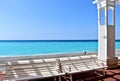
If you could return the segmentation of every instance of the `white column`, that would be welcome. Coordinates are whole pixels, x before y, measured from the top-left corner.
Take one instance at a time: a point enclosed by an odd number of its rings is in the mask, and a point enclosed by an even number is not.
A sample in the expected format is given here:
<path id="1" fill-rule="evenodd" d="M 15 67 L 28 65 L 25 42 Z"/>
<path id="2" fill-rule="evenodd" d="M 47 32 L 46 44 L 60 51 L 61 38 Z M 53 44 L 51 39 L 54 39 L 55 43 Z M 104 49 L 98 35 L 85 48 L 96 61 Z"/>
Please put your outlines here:
<path id="1" fill-rule="evenodd" d="M 118 65 L 118 59 L 119 58 L 115 57 L 115 6 L 116 0 L 114 0 L 114 2 L 110 0 L 95 0 L 95 3 L 97 3 L 98 11 L 98 59 L 103 60 L 108 67 L 110 68 L 114 68 L 118 66 L 117 63 Z M 113 8 L 112 11 L 112 25 L 109 25 L 108 20 L 108 10 L 111 6 Z M 105 22 L 103 23 L 105 23 L 103 27 L 101 24 L 101 17 L 100 13 L 101 15 L 100 10 L 103 9 L 105 10 L 105 20 L 104 18 Z"/>

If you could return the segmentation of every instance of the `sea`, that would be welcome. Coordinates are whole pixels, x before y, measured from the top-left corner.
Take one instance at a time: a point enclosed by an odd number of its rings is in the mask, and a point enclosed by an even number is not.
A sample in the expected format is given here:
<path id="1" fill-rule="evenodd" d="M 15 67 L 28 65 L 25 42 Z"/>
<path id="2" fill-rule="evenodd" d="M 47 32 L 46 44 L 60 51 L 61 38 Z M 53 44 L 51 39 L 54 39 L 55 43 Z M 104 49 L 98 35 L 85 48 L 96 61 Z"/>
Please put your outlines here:
<path id="1" fill-rule="evenodd" d="M 24 56 L 39 55 L 43 55 L 58 54 L 71 53 L 82 52 L 86 51 L 87 52 L 94 52 L 98 50 L 98 41 L 96 40 L 3 40 L 1 41 L 0 42 L 0 57 L 4 57 L 17 56 Z M 120 40 L 117 40 L 115 43 L 115 47 L 116 49 L 120 49 Z"/>

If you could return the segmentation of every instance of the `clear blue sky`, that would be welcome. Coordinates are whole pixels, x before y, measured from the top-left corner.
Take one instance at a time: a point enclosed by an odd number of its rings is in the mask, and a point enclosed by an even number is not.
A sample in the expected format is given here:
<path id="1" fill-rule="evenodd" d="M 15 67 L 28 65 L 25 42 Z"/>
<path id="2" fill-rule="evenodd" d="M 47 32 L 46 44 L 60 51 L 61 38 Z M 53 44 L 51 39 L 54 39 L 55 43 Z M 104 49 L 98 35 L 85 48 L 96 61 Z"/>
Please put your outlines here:
<path id="1" fill-rule="evenodd" d="M 68 39 L 66 40 L 73 39 L 80 39 L 78 40 L 85 39 L 97 39 L 98 34 L 97 19 L 97 6 L 92 4 L 93 0 L 0 0 L 0 40 L 63 40 Z M 116 11 L 116 39 L 120 39 L 120 6 L 117 6 Z"/>

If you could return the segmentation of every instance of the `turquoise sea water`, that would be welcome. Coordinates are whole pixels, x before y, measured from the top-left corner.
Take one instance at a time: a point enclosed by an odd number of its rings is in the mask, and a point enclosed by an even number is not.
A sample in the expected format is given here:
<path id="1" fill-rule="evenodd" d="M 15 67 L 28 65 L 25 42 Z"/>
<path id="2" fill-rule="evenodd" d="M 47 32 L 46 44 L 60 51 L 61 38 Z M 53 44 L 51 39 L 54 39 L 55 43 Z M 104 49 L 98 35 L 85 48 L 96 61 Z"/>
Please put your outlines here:
<path id="1" fill-rule="evenodd" d="M 97 41 L 0 41 L 0 57 L 7 56 L 21 56 L 34 55 L 45 54 L 45 55 L 49 54 L 64 53 L 79 52 L 87 51 L 88 52 L 97 51 L 98 43 Z M 116 49 L 120 49 L 120 41 L 116 41 Z"/>

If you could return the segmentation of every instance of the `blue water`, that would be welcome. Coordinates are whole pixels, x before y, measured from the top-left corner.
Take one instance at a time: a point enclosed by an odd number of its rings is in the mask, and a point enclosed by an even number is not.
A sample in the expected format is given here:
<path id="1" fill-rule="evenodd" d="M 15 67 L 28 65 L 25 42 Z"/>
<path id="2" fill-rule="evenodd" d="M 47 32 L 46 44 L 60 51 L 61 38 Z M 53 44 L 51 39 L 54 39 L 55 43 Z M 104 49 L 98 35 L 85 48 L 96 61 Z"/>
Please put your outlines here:
<path id="1" fill-rule="evenodd" d="M 0 57 L 6 56 L 4 57 L 11 56 L 20 56 L 35 55 L 46 54 L 46 55 L 48 54 L 63 53 L 80 52 L 86 51 L 88 52 L 97 51 L 98 47 L 98 42 L 96 41 L 0 41 Z M 116 41 L 116 49 L 120 49 L 120 41 Z"/>

